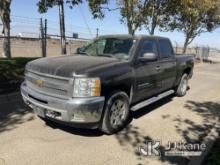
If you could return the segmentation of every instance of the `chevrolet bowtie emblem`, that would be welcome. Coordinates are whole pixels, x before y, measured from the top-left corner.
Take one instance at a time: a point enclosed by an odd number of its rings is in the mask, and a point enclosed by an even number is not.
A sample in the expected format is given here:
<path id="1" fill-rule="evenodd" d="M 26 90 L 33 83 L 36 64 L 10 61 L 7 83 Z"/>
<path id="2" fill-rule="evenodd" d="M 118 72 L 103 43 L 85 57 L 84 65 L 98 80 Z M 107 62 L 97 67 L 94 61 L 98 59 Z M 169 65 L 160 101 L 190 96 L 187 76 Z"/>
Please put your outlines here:
<path id="1" fill-rule="evenodd" d="M 42 81 L 44 80 L 36 80 L 36 82 L 35 82 L 37 86 L 42 87 L 44 82 Z"/>

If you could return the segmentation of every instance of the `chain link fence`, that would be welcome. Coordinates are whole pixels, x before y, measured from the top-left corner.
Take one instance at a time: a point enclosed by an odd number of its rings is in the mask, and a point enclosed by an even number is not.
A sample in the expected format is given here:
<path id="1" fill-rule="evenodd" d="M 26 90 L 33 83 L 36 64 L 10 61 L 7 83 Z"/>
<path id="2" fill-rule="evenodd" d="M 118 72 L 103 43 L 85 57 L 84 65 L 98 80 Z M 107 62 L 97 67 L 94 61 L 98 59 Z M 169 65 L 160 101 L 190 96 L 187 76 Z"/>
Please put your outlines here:
<path id="1" fill-rule="evenodd" d="M 210 46 L 198 45 L 200 46 L 196 45 L 198 46 L 192 46 L 187 48 L 186 53 L 187 54 L 193 55 L 197 61 L 209 62 L 216 61 L 216 59 L 220 59 L 220 50 L 213 48 L 208 47 Z M 177 55 L 181 55 L 183 51 L 183 47 L 178 44 L 177 42 L 173 42 L 173 44 L 174 50 Z"/>

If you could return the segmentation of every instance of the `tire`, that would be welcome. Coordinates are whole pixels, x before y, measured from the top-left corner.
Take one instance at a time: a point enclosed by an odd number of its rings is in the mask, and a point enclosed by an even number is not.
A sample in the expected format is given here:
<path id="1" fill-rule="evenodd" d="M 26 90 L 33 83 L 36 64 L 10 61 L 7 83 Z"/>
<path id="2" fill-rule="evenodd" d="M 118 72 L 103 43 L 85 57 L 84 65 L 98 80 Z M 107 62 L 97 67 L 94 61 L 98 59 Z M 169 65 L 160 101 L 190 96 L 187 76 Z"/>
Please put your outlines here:
<path id="1" fill-rule="evenodd" d="M 112 93 L 111 93 L 106 101 L 105 105 L 104 112 L 100 129 L 101 129 L 101 131 L 107 134 L 111 134 L 115 133 L 121 129 L 126 125 L 129 118 L 129 99 L 128 95 L 124 92 L 120 91 L 116 91 Z"/>
<path id="2" fill-rule="evenodd" d="M 185 73 L 185 75 L 184 73 L 177 88 L 176 89 L 176 95 L 180 97 L 181 97 L 185 96 L 188 88 L 188 74 Z"/>

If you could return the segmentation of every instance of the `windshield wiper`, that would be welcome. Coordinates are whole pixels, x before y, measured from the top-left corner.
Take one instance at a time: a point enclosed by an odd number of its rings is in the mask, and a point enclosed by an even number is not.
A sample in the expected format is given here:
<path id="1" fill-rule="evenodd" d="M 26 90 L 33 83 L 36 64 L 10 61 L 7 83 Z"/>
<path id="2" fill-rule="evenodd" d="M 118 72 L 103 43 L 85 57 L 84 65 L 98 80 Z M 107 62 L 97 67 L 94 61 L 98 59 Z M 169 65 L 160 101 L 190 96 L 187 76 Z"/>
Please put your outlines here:
<path id="1" fill-rule="evenodd" d="M 113 55 L 107 54 L 99 54 L 96 56 L 101 56 L 108 57 L 115 58 Z"/>
<path id="2" fill-rule="evenodd" d="M 92 56 L 86 52 L 80 52 L 77 54 L 87 55 L 88 56 Z"/>

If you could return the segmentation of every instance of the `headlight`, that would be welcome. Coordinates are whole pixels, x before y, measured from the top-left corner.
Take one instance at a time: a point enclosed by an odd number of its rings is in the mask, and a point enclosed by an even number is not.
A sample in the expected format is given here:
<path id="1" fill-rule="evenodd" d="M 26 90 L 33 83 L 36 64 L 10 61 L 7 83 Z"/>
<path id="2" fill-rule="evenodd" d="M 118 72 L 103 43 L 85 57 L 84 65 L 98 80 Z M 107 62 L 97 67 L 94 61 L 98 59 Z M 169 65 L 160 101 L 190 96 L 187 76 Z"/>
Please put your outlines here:
<path id="1" fill-rule="evenodd" d="M 101 90 L 101 86 L 100 79 L 98 78 L 77 78 L 74 80 L 74 84 L 73 97 L 87 97 L 96 96 L 100 96 Z"/>

